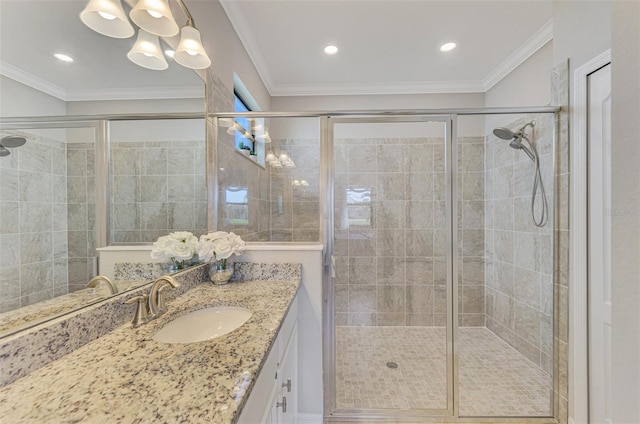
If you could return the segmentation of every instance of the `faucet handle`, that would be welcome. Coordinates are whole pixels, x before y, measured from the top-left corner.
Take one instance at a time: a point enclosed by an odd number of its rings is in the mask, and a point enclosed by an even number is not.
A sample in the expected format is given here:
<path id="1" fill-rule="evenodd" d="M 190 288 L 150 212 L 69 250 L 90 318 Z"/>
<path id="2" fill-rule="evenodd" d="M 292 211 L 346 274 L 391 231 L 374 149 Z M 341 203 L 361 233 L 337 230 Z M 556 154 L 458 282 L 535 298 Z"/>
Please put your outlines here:
<path id="1" fill-rule="evenodd" d="M 159 313 L 163 313 L 162 312 L 167 310 L 167 308 L 165 304 L 165 294 L 164 292 L 168 285 L 162 285 L 158 290 L 157 306 L 158 308 Z"/>
<path id="2" fill-rule="evenodd" d="M 128 300 L 123 304 L 129 304 L 133 303 L 137 301 L 137 305 L 135 314 L 134 318 L 132 322 L 133 327 L 137 327 L 149 321 L 148 311 L 146 305 L 147 297 L 143 295 L 139 295 Z"/>

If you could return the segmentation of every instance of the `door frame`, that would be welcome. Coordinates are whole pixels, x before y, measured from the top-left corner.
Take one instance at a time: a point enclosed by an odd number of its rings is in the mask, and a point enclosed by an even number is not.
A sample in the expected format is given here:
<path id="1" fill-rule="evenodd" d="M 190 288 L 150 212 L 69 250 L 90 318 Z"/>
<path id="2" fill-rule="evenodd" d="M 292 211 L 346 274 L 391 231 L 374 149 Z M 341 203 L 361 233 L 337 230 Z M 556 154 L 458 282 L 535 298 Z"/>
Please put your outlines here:
<path id="1" fill-rule="evenodd" d="M 570 147 L 570 162 L 571 166 L 570 181 L 570 210 L 569 289 L 570 293 L 569 318 L 569 393 L 569 423 L 587 423 L 589 418 L 588 363 L 588 287 L 586 283 L 588 279 L 588 231 L 588 127 L 587 76 L 611 62 L 611 50 L 609 49 L 573 71 Z"/>
<path id="2" fill-rule="evenodd" d="M 425 411 L 430 416 L 458 416 L 457 404 L 458 390 L 457 354 L 454 346 L 457 339 L 458 311 L 458 274 L 457 251 L 458 247 L 457 224 L 457 179 L 457 114 L 452 114 L 415 114 L 383 116 L 373 114 L 369 116 L 355 116 L 323 117 L 321 124 L 321 161 L 322 179 L 321 188 L 324 193 L 324 204 L 321 208 L 322 220 L 322 232 L 325 237 L 325 248 L 323 254 L 323 311 L 324 317 L 323 348 L 324 410 L 325 419 L 329 421 L 338 420 L 381 420 L 397 417 L 408 419 L 421 419 L 425 417 Z M 335 175 L 333 150 L 334 144 L 334 125 L 340 123 L 394 123 L 424 122 L 441 122 L 445 124 L 445 182 L 446 234 L 452 235 L 447 241 L 446 251 L 447 271 L 446 303 L 447 311 L 446 353 L 447 373 L 447 409 L 408 411 L 377 409 L 336 409 L 335 374 L 335 365 L 334 278 L 334 215 L 335 211 L 334 192 Z"/>

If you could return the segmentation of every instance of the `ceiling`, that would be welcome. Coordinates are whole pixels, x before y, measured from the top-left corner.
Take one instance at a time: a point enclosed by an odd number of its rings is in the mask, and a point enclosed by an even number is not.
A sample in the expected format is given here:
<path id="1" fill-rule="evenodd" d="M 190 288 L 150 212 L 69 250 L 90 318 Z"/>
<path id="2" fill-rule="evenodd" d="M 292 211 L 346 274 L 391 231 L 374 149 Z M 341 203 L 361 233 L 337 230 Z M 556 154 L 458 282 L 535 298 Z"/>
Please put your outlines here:
<path id="1" fill-rule="evenodd" d="M 551 39 L 552 1 L 542 0 L 517 1 L 343 0 L 220 0 L 271 95 L 358 94 L 454 92 L 484 92 Z M 151 71 L 134 65 L 125 57 L 135 38 L 120 40 L 100 35 L 85 27 L 78 17 L 88 0 L 0 0 L 0 73 L 66 101 L 119 99 L 190 98 L 203 97 L 203 82 L 195 73 L 170 61 L 170 68 L 164 71 Z M 58 50 L 76 58 L 72 65 L 58 61 L 51 56 Z M 439 52 L 439 46 L 446 41 L 455 41 L 459 47 L 447 54 Z M 330 42 L 340 47 L 339 54 L 328 56 L 321 51 Z M 215 0 L 186 0 L 187 5 L 198 1 L 199 9 Z M 170 2 L 180 25 L 183 17 L 177 6 Z M 204 20 L 194 16 L 201 27 L 207 24 Z"/>
<path id="2" fill-rule="evenodd" d="M 79 18 L 79 14 L 87 4 L 87 0 L 0 0 L 0 73 L 18 81 L 66 101 L 81 100 L 192 98 L 204 98 L 204 83 L 193 70 L 187 69 L 169 60 L 169 69 L 162 71 L 154 71 L 139 67 L 128 60 L 126 55 L 135 41 L 134 37 L 127 39 L 116 39 L 101 35 L 86 27 Z M 60 62 L 52 56 L 54 52 L 62 52 L 71 56 L 76 60 L 72 63 Z M 174 15 L 180 24 L 183 19 L 178 10 Z"/>
<path id="3" fill-rule="evenodd" d="M 552 1 L 537 0 L 516 1 L 346 0 L 220 0 L 271 95 L 358 94 L 454 92 L 484 92 L 552 38 Z M 441 53 L 438 46 L 449 41 L 457 42 L 458 47 L 450 53 Z M 334 56 L 325 55 L 322 48 L 329 44 L 336 44 L 341 50 Z"/>

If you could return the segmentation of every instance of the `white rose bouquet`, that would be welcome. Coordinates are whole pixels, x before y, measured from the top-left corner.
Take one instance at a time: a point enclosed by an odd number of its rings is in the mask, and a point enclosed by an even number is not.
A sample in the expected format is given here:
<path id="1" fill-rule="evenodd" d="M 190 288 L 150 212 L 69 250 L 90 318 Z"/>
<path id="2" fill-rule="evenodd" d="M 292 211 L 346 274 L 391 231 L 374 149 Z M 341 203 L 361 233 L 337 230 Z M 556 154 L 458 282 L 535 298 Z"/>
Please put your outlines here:
<path id="1" fill-rule="evenodd" d="M 217 262 L 224 261 L 233 255 L 240 255 L 244 252 L 245 244 L 241 237 L 232 232 L 217 231 L 201 236 L 198 244 L 197 253 L 200 259 L 204 261 L 215 261 Z M 224 268 L 224 264 L 220 264 L 223 268 Z"/>
<path id="2" fill-rule="evenodd" d="M 192 260 L 198 249 L 198 239 L 191 232 L 183 231 L 178 232 L 173 232 L 166 236 L 161 237 L 153 244 L 153 248 L 151 254 L 152 259 L 160 261 L 170 261 L 175 269 L 183 269 L 186 261 Z"/>

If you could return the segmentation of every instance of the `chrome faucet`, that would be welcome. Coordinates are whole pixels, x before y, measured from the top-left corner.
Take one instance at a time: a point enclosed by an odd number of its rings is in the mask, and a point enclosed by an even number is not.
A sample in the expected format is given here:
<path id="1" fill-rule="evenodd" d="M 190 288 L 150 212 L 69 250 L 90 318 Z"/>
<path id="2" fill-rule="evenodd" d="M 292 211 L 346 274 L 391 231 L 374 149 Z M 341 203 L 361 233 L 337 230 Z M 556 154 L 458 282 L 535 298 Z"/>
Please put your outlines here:
<path id="1" fill-rule="evenodd" d="M 86 288 L 96 288 L 100 281 L 104 281 L 108 286 L 112 295 L 118 293 L 118 290 L 116 286 L 107 276 L 99 275 L 90 280 L 88 284 L 87 283 Z"/>
<path id="2" fill-rule="evenodd" d="M 157 279 L 153 284 L 150 290 L 147 300 L 147 308 L 149 315 L 149 319 L 153 319 L 162 314 L 165 310 L 163 296 L 161 292 L 165 285 L 169 285 L 177 289 L 180 285 L 173 277 L 166 275 Z"/>

